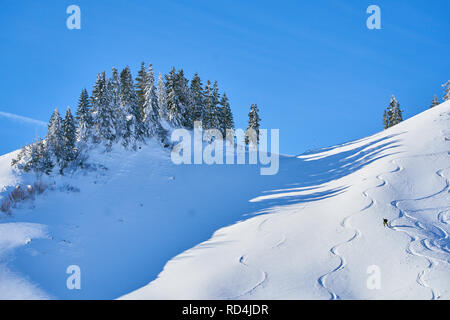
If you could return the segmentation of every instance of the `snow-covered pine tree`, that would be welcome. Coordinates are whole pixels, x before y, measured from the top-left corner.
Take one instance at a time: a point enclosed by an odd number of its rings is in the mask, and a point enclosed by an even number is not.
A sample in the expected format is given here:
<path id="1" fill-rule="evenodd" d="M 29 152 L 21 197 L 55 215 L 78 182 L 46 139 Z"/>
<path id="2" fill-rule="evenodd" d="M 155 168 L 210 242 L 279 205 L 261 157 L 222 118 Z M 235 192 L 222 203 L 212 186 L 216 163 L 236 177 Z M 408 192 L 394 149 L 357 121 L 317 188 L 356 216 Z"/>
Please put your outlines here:
<path id="1" fill-rule="evenodd" d="M 403 121 L 402 112 L 402 111 L 398 102 L 394 96 L 392 94 L 391 98 L 390 103 L 386 110 L 384 112 L 383 118 L 384 128 L 386 129 L 395 125 Z"/>
<path id="2" fill-rule="evenodd" d="M 117 69 L 113 67 L 112 70 L 112 75 L 111 79 L 109 83 L 110 87 L 109 89 L 110 95 L 110 106 L 112 111 L 113 117 L 113 122 L 115 134 L 116 141 L 120 140 L 123 136 L 125 129 L 126 125 L 126 121 L 123 109 L 121 103 L 121 88 L 119 74 Z"/>
<path id="3" fill-rule="evenodd" d="M 124 139 L 123 144 L 126 147 L 131 146 L 132 149 L 136 149 L 139 142 L 142 142 L 144 137 L 144 129 L 142 119 L 141 112 L 130 69 L 128 66 L 120 73 L 121 95 L 121 103 L 124 111 L 126 122 L 123 138 Z"/>
<path id="4" fill-rule="evenodd" d="M 383 121 L 384 129 L 386 129 L 390 127 L 390 112 L 387 108 L 384 112 L 383 117 Z"/>
<path id="5" fill-rule="evenodd" d="M 156 90 L 154 74 L 153 67 L 151 63 L 145 76 L 146 77 L 144 89 L 143 119 L 144 127 L 146 136 L 151 137 L 160 132 L 160 128 L 158 108 L 158 100 Z"/>
<path id="6" fill-rule="evenodd" d="M 189 85 L 189 81 L 184 75 L 183 68 L 176 74 L 175 84 L 175 88 L 178 99 L 180 113 L 180 117 L 181 125 L 189 129 L 193 129 L 193 120 L 194 106 L 193 102 L 192 95 Z"/>
<path id="7" fill-rule="evenodd" d="M 64 149 L 63 156 L 63 168 L 66 168 L 71 162 L 75 160 L 77 156 L 76 139 L 76 126 L 75 121 L 69 107 L 66 112 L 63 124 Z"/>
<path id="8" fill-rule="evenodd" d="M 11 165 L 17 168 L 26 172 L 32 171 L 36 173 L 37 176 L 39 176 L 43 173 L 50 174 L 54 166 L 52 160 L 45 141 L 40 138 L 38 138 L 35 142 L 29 145 L 23 146 L 17 158 L 13 159 Z"/>
<path id="9" fill-rule="evenodd" d="M 214 101 L 212 91 L 211 82 L 212 81 L 208 80 L 204 90 L 205 94 L 204 101 L 204 108 L 203 123 L 203 127 L 205 130 L 214 128 Z"/>
<path id="10" fill-rule="evenodd" d="M 108 103 L 105 100 L 107 90 L 106 85 L 106 77 L 104 72 L 102 73 L 98 73 L 96 81 L 91 94 L 91 107 L 92 129 L 92 133 L 91 137 L 93 142 L 98 144 L 101 140 L 100 127 L 101 126 L 99 118 L 99 113 L 102 108 L 102 104 Z"/>
<path id="11" fill-rule="evenodd" d="M 90 109 L 90 105 L 89 96 L 87 90 L 83 89 L 78 102 L 78 107 L 76 113 L 76 119 L 78 124 L 77 131 L 77 140 L 84 142 L 88 141 L 91 133 L 92 119 Z"/>
<path id="12" fill-rule="evenodd" d="M 220 97 L 218 85 L 217 81 L 215 81 L 213 85 L 212 100 L 213 98 L 213 105 L 212 112 L 213 110 L 212 117 L 212 122 L 211 124 L 213 128 L 220 130 L 222 127 L 222 123 L 223 121 L 222 116 L 222 112 L 220 102 Z"/>
<path id="13" fill-rule="evenodd" d="M 196 72 L 193 78 L 191 81 L 190 86 L 190 90 L 192 95 L 193 111 L 192 117 L 192 121 L 203 121 L 204 113 L 204 104 L 205 96 L 203 88 L 203 85 L 199 76 Z"/>
<path id="14" fill-rule="evenodd" d="M 26 162 L 25 160 L 24 166 L 23 168 L 25 172 L 33 171 L 37 174 L 39 174 L 38 167 L 38 165 L 40 158 L 39 150 L 38 145 L 38 140 L 37 140 L 30 145 L 29 153 L 29 157 Z"/>
<path id="15" fill-rule="evenodd" d="M 183 124 L 182 117 L 184 110 L 181 110 L 181 107 L 177 90 L 177 75 L 173 66 L 171 70 L 165 77 L 166 80 L 165 85 L 166 89 L 167 109 L 167 119 L 170 124 L 174 127 L 181 127 Z"/>
<path id="16" fill-rule="evenodd" d="M 393 126 L 403 121 L 402 112 L 401 108 L 400 110 L 400 105 L 394 96 L 391 97 L 390 107 L 391 113 L 390 121 L 390 126 Z"/>
<path id="17" fill-rule="evenodd" d="M 93 122 L 93 141 L 96 143 L 104 142 L 108 150 L 110 149 L 115 138 L 115 134 L 113 118 L 113 112 L 111 106 L 111 90 L 112 88 L 109 79 L 105 78 L 107 73 L 103 72 L 98 74 L 97 80 L 92 93 L 91 100 L 91 110 Z"/>
<path id="18" fill-rule="evenodd" d="M 261 120 L 259 116 L 259 110 L 257 106 L 257 104 L 252 104 L 250 110 L 249 115 L 248 113 L 249 119 L 248 123 L 247 132 L 252 129 L 256 132 L 256 137 L 253 137 L 256 139 L 256 143 L 250 140 L 252 139 L 247 135 L 246 134 L 245 140 L 245 144 L 257 144 L 259 143 L 259 136 L 260 122 Z"/>
<path id="19" fill-rule="evenodd" d="M 48 150 L 51 156 L 55 161 L 52 161 L 60 166 L 63 159 L 64 149 L 64 136 L 63 125 L 61 117 L 57 109 L 55 109 L 50 119 L 48 127 L 47 135 L 45 140 L 46 140 Z"/>
<path id="20" fill-rule="evenodd" d="M 432 108 L 440 104 L 437 96 L 435 94 L 432 101 L 432 102 L 430 106 L 430 108 Z"/>
<path id="21" fill-rule="evenodd" d="M 145 91 L 147 84 L 147 73 L 146 69 L 145 62 L 142 62 L 137 76 L 135 80 L 136 85 L 135 86 L 138 102 L 141 112 L 141 116 L 143 119 L 144 113 L 145 95 Z"/>
<path id="22" fill-rule="evenodd" d="M 17 157 L 12 159 L 11 164 L 12 167 L 16 167 L 20 169 L 21 169 L 23 159 L 24 161 L 28 155 L 28 145 L 23 145 L 20 152 L 18 153 Z"/>
<path id="23" fill-rule="evenodd" d="M 222 133 L 225 138 L 227 128 L 228 129 L 234 129 L 234 120 L 229 101 L 227 95 L 224 93 L 222 97 L 220 102 L 222 113 Z"/>
<path id="24" fill-rule="evenodd" d="M 444 101 L 450 100 L 450 80 L 447 81 L 447 82 L 442 85 L 442 86 L 444 89 Z"/>
<path id="25" fill-rule="evenodd" d="M 165 84 L 161 73 L 159 73 L 158 82 L 157 98 L 158 108 L 159 118 L 161 119 L 168 120 L 167 116 L 167 100 Z"/>
<path id="26" fill-rule="evenodd" d="M 43 173 L 49 175 L 52 171 L 54 165 L 51 159 L 51 156 L 48 151 L 47 146 L 45 141 L 40 138 L 39 138 L 35 144 L 35 148 L 34 152 L 35 152 L 36 159 L 34 162 L 34 168 L 33 168 L 37 175 L 39 175 Z"/>

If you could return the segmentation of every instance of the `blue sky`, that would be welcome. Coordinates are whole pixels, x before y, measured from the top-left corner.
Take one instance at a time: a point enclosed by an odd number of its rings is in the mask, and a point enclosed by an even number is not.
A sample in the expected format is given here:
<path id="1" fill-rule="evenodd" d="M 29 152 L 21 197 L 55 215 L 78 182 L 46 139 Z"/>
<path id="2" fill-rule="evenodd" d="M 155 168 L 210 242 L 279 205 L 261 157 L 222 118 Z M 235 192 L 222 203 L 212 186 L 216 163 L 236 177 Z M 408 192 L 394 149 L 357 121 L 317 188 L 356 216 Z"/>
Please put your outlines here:
<path id="1" fill-rule="evenodd" d="M 442 97 L 441 84 L 450 78 L 450 0 L 344 1 L 340 0 L 294 1 L 193 1 L 152 1 L 148 0 L 106 1 L 94 0 L 51 1 L 3 1 L 0 17 L 0 154 L 12 151 L 29 142 L 37 135 L 45 135 L 46 127 L 34 122 L 7 115 L 12 114 L 47 122 L 53 109 L 57 106 L 63 113 L 68 105 L 74 110 L 82 88 L 91 89 L 98 72 L 130 65 L 135 75 L 141 61 L 152 62 L 156 70 L 165 73 L 173 66 L 183 69 L 190 78 L 197 71 L 204 82 L 208 79 L 217 80 L 230 99 L 237 127 L 245 128 L 250 104 L 257 103 L 261 110 L 262 128 L 280 128 L 280 148 L 283 153 L 298 154 L 308 149 L 331 145 L 366 136 L 382 129 L 382 114 L 391 94 L 395 94 L 405 112 L 405 117 L 412 116 L 428 108 L 434 94 Z M 66 29 L 66 7 L 76 3 L 81 9 L 81 30 Z M 367 8 L 371 3 L 381 7 L 381 30 L 370 30 L 366 28 Z"/>

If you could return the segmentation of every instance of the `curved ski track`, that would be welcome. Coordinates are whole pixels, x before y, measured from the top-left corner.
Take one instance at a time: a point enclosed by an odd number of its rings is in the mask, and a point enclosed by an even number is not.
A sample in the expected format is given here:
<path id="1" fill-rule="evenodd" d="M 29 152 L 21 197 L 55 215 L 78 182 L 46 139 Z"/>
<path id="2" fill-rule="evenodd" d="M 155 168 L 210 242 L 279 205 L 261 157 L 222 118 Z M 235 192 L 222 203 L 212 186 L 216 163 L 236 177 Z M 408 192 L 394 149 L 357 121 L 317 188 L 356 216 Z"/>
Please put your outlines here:
<path id="1" fill-rule="evenodd" d="M 401 218 L 404 217 L 413 223 L 419 229 L 423 231 L 431 230 L 411 216 L 406 211 L 399 209 L 398 204 L 403 201 L 418 201 L 431 198 L 445 192 L 449 192 L 450 181 L 441 173 L 448 168 L 438 170 L 435 174 L 446 181 L 444 188 L 437 192 L 427 196 L 414 199 L 410 199 L 394 200 L 389 204 L 399 211 L 399 217 L 391 221 L 388 225 L 392 230 L 404 232 L 410 237 L 410 242 L 405 250 L 408 254 L 426 259 L 428 263 L 428 267 L 419 272 L 417 276 L 416 282 L 420 285 L 427 288 L 431 291 L 432 299 L 439 299 L 440 295 L 436 290 L 426 283 L 424 279 L 425 275 L 432 271 L 432 268 L 436 265 L 438 260 L 448 263 L 450 259 L 439 259 L 415 252 L 412 248 L 412 244 L 418 241 L 417 236 L 392 224 L 392 223 Z M 378 186 L 372 187 L 362 192 L 362 195 L 370 200 L 368 205 L 356 212 L 351 214 L 343 219 L 341 226 L 347 229 L 352 229 L 355 233 L 347 240 L 337 244 L 329 250 L 335 256 L 339 258 L 340 263 L 336 268 L 319 277 L 317 281 L 320 287 L 326 290 L 330 295 L 331 300 L 341 299 L 341 297 L 329 287 L 327 286 L 326 281 L 327 277 L 336 272 L 343 269 L 346 265 L 345 257 L 340 254 L 338 250 L 341 246 L 348 244 L 361 236 L 361 231 L 350 225 L 349 220 L 356 215 L 361 213 L 374 205 L 376 200 L 369 196 L 368 191 L 371 189 L 382 187 L 389 183 L 382 176 L 384 173 L 375 177 L 382 182 Z M 437 244 L 438 242 L 449 238 L 448 233 L 441 227 L 431 224 L 431 227 L 439 231 L 441 236 L 437 240 L 427 239 L 423 239 L 419 242 L 426 250 L 433 251 L 443 251 L 450 254 L 450 250 L 446 247 L 443 247 Z M 448 215 L 450 211 L 443 208 L 445 210 L 438 213 L 438 219 L 441 224 L 448 224 L 449 219 Z M 390 161 L 397 167 L 392 171 L 386 173 L 396 173 L 405 169 L 395 161 L 400 159 L 394 159 Z"/>
<path id="2" fill-rule="evenodd" d="M 230 299 L 237 299 L 242 297 L 246 295 L 250 295 L 258 288 L 264 285 L 264 284 L 268 279 L 268 273 L 262 269 L 258 269 L 258 272 L 262 275 L 259 281 L 254 285 L 240 294 L 236 296 L 229 298 Z M 248 256 L 248 253 L 240 256 L 238 261 L 242 265 L 247 268 L 252 268 L 257 269 L 257 268 L 248 265 L 246 261 Z M 271 246 L 271 249 L 276 249 L 283 245 L 286 241 L 287 239 L 285 235 L 283 233 L 281 240 L 278 241 L 278 242 Z M 271 218 L 265 218 L 258 226 L 258 231 L 260 232 L 265 230 L 262 229 L 263 225 Z"/>
<path id="3" fill-rule="evenodd" d="M 362 234 L 360 230 L 351 226 L 349 222 L 350 219 L 368 209 L 375 204 L 376 200 L 369 196 L 368 191 L 371 189 L 382 187 L 386 185 L 387 181 L 382 178 L 380 174 L 375 178 L 382 181 L 378 186 L 371 187 L 361 193 L 364 197 L 369 199 L 369 203 L 361 209 L 347 216 L 342 220 L 341 225 L 344 228 L 353 230 L 354 234 L 347 240 L 343 242 L 339 243 L 334 246 L 329 250 L 334 256 L 338 257 L 340 262 L 338 266 L 332 270 L 323 275 L 319 277 L 317 281 L 320 287 L 328 291 L 331 300 L 339 300 L 342 298 L 328 286 L 327 287 L 326 281 L 327 277 L 332 274 L 341 270 L 345 267 L 347 263 L 344 256 L 339 253 L 338 248 L 351 242 L 359 238 Z M 394 173 L 401 170 L 400 166 L 388 173 Z"/>
<path id="4" fill-rule="evenodd" d="M 450 259 L 440 259 L 419 253 L 413 250 L 412 246 L 417 242 L 427 251 L 443 251 L 447 253 L 450 253 L 448 249 L 437 244 L 437 241 L 449 238 L 448 233 L 443 228 L 431 223 L 427 224 L 432 228 L 426 228 L 425 223 L 419 221 L 408 213 L 406 210 L 402 210 L 399 206 L 399 202 L 410 201 L 418 201 L 431 198 L 443 193 L 448 193 L 450 184 L 449 179 L 444 176 L 441 172 L 449 168 L 444 168 L 435 172 L 436 175 L 445 180 L 445 186 L 439 191 L 427 196 L 413 199 L 404 199 L 391 201 L 391 205 L 399 212 L 399 216 L 389 223 L 389 227 L 394 230 L 402 232 L 406 234 L 411 238 L 407 248 L 405 250 L 408 254 L 426 259 L 429 265 L 423 270 L 418 273 L 416 280 L 417 283 L 431 291 L 431 299 L 435 300 L 440 298 L 440 294 L 436 289 L 431 287 L 424 279 L 425 275 L 430 273 L 434 266 L 438 264 L 438 260 L 448 264 Z M 437 240 L 429 239 L 420 239 L 416 233 L 410 232 L 392 224 L 394 222 L 402 218 L 404 218 L 417 227 L 417 229 L 427 232 L 433 232 L 429 229 L 438 229 L 441 235 Z M 446 212 L 438 212 L 438 221 L 447 225 L 447 221 L 442 214 Z"/>
<path id="5" fill-rule="evenodd" d="M 376 178 L 382 182 L 379 185 L 369 188 L 362 192 L 362 196 L 369 199 L 369 203 L 361 209 L 345 217 L 340 224 L 343 228 L 352 230 L 354 233 L 349 239 L 333 246 L 329 251 L 339 259 L 339 265 L 334 269 L 319 277 L 317 280 L 318 285 L 329 293 L 331 301 L 340 299 L 342 298 L 326 284 L 326 279 L 332 274 L 344 269 L 347 264 L 345 257 L 339 253 L 338 249 L 342 246 L 346 245 L 361 237 L 362 233 L 359 229 L 352 226 L 349 221 L 356 215 L 361 214 L 366 210 L 372 207 L 377 201 L 368 194 L 369 190 L 386 186 L 389 182 L 382 176 L 385 174 L 397 173 L 405 169 L 395 161 L 416 156 L 410 156 L 391 160 L 390 162 L 397 167 L 393 170 L 377 175 Z M 445 187 L 441 190 L 433 194 L 421 198 L 396 200 L 391 201 L 390 205 L 399 211 L 399 216 L 388 223 L 388 227 L 393 230 L 406 233 L 411 238 L 408 246 L 405 250 L 408 254 L 426 259 L 428 262 L 428 267 L 418 273 L 416 281 L 418 284 L 429 289 L 432 295 L 432 299 L 439 299 L 440 295 L 436 290 L 428 285 L 424 279 L 424 276 L 429 273 L 436 264 L 438 259 L 417 253 L 411 247 L 417 240 L 417 236 L 392 224 L 392 222 L 404 217 L 413 222 L 416 227 L 423 231 L 429 231 L 424 224 L 409 215 L 398 207 L 398 203 L 404 201 L 418 201 L 433 197 L 444 192 L 450 192 L 449 187 L 450 183 L 448 179 L 442 175 L 442 171 L 447 169 L 441 169 L 435 172 L 440 178 L 445 179 Z M 431 223 L 431 227 L 437 229 L 441 233 L 441 237 L 436 240 L 422 239 L 419 243 L 427 250 L 432 251 L 441 250 L 450 253 L 450 249 L 438 245 L 437 242 L 449 238 L 448 233 L 442 228 Z M 252 287 L 232 299 L 238 298 L 252 293 L 266 282 L 269 276 L 266 271 L 258 269 L 261 274 L 261 279 Z M 445 211 L 438 212 L 438 221 L 443 224 L 448 224 L 450 213 L 449 208 L 443 208 Z M 271 247 L 272 250 L 278 248 L 286 242 L 286 236 L 282 234 L 282 239 Z M 244 254 L 239 257 L 239 263 L 247 268 L 251 267 L 245 262 L 248 255 Z M 262 232 L 262 226 L 271 218 L 267 218 L 258 225 L 258 230 Z M 450 259 L 439 259 L 448 264 Z M 446 136 L 446 133 L 442 132 L 446 141 L 450 141 Z"/>

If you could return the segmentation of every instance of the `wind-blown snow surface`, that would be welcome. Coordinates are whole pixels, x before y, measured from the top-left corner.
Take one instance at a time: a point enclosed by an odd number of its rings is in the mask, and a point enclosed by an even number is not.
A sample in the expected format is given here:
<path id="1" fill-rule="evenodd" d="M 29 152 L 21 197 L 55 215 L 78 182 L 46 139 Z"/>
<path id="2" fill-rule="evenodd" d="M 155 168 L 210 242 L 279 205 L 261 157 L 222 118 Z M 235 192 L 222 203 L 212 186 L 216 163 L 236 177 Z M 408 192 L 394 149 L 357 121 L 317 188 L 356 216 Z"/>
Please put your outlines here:
<path id="1" fill-rule="evenodd" d="M 92 156 L 107 168 L 49 182 L 52 188 L 32 201 L 22 203 L 0 222 L 0 264 L 7 272 L 0 273 L 0 296 L 15 298 L 21 293 L 24 298 L 73 298 L 180 299 L 328 299 L 332 298 L 353 299 L 450 298 L 450 241 L 448 236 L 450 215 L 449 182 L 450 102 L 446 102 L 379 134 L 357 141 L 293 157 L 280 157 L 280 173 L 274 176 L 261 176 L 256 165 L 173 165 L 168 154 L 152 143 L 135 153 L 124 152 L 117 148 L 111 153 Z M 12 172 L 9 165 L 12 155 L 0 157 L 0 190 L 32 178 Z M 81 290 L 68 290 L 66 268 L 75 264 L 81 267 Z M 7 250 L 2 247 L 20 226 L 30 228 L 36 233 L 24 234 L 15 247 Z M 367 284 L 373 264 L 380 269 L 381 289 L 369 290 Z M 2 288 L 16 278 L 25 283 L 12 294 Z M 382 218 L 389 219 L 389 228 L 383 227 Z"/>

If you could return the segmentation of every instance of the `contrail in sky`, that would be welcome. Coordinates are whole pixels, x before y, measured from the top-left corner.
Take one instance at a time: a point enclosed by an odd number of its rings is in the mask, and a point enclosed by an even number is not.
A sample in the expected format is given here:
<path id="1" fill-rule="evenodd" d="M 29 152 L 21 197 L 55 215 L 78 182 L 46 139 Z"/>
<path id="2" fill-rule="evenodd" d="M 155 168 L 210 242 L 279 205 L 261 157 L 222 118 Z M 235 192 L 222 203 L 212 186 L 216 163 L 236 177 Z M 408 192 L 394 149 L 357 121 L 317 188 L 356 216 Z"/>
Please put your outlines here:
<path id="1" fill-rule="evenodd" d="M 28 123 L 40 126 L 47 126 L 47 123 L 43 121 L 37 120 L 35 119 L 22 116 L 6 112 L 4 112 L 0 111 L 0 117 L 2 117 L 17 121 Z"/>

